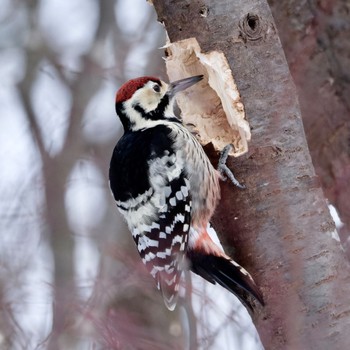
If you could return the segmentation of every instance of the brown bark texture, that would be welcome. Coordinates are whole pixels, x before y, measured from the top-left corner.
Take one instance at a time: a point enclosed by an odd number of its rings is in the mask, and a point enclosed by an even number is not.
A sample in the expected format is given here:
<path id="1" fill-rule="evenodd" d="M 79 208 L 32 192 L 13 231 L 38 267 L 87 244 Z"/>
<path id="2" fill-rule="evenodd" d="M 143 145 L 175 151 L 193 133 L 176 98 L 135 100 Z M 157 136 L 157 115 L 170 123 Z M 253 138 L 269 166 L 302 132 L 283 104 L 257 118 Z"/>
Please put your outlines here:
<path id="1" fill-rule="evenodd" d="M 203 52 L 219 51 L 225 54 L 242 99 L 252 134 L 248 153 L 236 159 L 230 159 L 229 166 L 234 169 L 236 177 L 245 182 L 247 190 L 236 189 L 229 183 L 222 183 L 222 199 L 213 221 L 214 226 L 233 257 L 252 273 L 264 295 L 266 306 L 258 309 L 252 317 L 266 349 L 346 349 L 350 341 L 348 330 L 350 323 L 350 297 L 347 291 L 350 278 L 348 263 L 336 237 L 334 224 L 331 218 L 317 177 L 314 170 L 306 141 L 296 92 L 269 7 L 265 0 L 243 0 L 239 1 L 219 0 L 214 2 L 207 0 L 184 1 L 153 0 L 160 22 L 164 23 L 171 43 L 195 36 Z"/>
<path id="2" fill-rule="evenodd" d="M 350 209 L 350 78 L 349 72 L 350 60 L 350 4 L 348 0 L 317 1 L 291 0 L 277 1 L 269 0 L 290 69 L 297 88 L 304 125 L 309 147 L 316 173 L 321 178 L 321 184 L 326 196 L 337 209 L 342 220 L 345 225 L 340 230 L 340 237 L 349 257 Z"/>

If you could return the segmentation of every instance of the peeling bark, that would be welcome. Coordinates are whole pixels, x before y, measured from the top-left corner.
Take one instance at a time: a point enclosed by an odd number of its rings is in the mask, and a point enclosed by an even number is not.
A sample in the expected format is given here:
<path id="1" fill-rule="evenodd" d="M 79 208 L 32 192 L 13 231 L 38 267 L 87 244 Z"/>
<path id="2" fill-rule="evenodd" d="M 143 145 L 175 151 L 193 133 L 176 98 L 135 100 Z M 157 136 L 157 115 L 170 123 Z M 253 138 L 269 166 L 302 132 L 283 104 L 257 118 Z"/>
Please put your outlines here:
<path id="1" fill-rule="evenodd" d="M 248 142 L 251 137 L 249 126 L 245 118 L 244 106 L 240 100 L 240 96 L 233 78 L 232 72 L 225 56 L 222 51 L 212 51 L 206 54 L 202 52 L 200 47 L 195 37 L 173 43 L 169 42 L 166 46 L 166 66 L 168 75 L 171 81 L 175 81 L 186 77 L 200 74 L 204 75 L 204 79 L 193 89 L 186 90 L 178 96 L 177 101 L 182 113 L 182 117 L 186 124 L 193 126 L 200 142 L 205 145 L 211 142 L 217 151 L 221 151 L 226 145 L 230 143 L 234 145 L 230 155 L 238 156 L 247 152 L 248 148 Z M 210 117 L 215 114 L 215 118 Z"/>
<path id="2" fill-rule="evenodd" d="M 252 317 L 266 349 L 346 349 L 350 341 L 348 330 L 350 323 L 350 298 L 347 288 L 350 281 L 349 267 L 339 242 L 333 239 L 335 230 L 318 179 L 315 174 L 305 137 L 296 93 L 268 4 L 262 0 L 226 1 L 222 0 L 166 1 L 154 0 L 153 4 L 157 12 L 159 21 L 164 22 L 171 44 L 190 38 L 196 38 L 202 53 L 221 52 L 225 55 L 242 100 L 251 131 L 251 139 L 248 153 L 229 162 L 238 179 L 244 179 L 247 189 L 242 191 L 227 183 L 222 183 L 222 199 L 213 222 L 222 239 L 234 252 L 233 257 L 252 273 L 264 293 L 266 307 L 257 310 Z"/>

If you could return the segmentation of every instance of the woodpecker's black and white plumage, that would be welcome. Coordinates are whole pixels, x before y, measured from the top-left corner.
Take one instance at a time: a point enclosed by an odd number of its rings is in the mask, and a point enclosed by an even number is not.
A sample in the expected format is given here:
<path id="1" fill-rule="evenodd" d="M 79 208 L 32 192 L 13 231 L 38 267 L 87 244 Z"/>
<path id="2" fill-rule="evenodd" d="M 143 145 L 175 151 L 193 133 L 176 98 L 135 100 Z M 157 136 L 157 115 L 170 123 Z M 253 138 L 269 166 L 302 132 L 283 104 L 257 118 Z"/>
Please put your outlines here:
<path id="1" fill-rule="evenodd" d="M 220 195 L 219 179 L 221 175 L 212 165 L 197 140 L 175 115 L 173 109 L 175 94 L 200 81 L 203 76 L 195 76 L 168 84 L 156 78 L 147 76 L 130 80 L 119 89 L 116 96 L 116 111 L 124 128 L 124 134 L 115 147 L 111 161 L 109 173 L 110 185 L 118 208 L 126 220 L 144 264 L 155 279 L 163 295 L 166 306 L 171 310 L 175 309 L 181 274 L 188 264 L 192 271 L 200 275 L 212 283 L 218 283 L 235 294 L 242 300 L 242 290 L 251 294 L 263 304 L 262 296 L 248 272 L 230 258 L 212 241 L 207 232 L 210 219 L 217 205 Z"/>

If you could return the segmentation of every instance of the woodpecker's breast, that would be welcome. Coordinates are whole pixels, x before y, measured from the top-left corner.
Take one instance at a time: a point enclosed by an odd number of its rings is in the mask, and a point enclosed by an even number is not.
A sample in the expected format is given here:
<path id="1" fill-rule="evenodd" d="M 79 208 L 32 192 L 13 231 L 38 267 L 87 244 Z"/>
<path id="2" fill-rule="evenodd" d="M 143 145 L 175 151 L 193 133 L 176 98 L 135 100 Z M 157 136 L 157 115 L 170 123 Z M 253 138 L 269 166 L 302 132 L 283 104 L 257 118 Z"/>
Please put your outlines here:
<path id="1" fill-rule="evenodd" d="M 205 228 L 208 222 L 213 214 L 218 202 L 220 198 L 220 187 L 219 183 L 220 175 L 218 171 L 214 168 L 199 142 L 191 132 L 181 124 L 173 124 L 172 129 L 173 131 L 171 135 L 174 139 L 174 147 L 184 153 L 185 161 L 185 171 L 188 177 L 190 184 L 190 188 L 192 200 L 192 225 L 196 228 Z"/>

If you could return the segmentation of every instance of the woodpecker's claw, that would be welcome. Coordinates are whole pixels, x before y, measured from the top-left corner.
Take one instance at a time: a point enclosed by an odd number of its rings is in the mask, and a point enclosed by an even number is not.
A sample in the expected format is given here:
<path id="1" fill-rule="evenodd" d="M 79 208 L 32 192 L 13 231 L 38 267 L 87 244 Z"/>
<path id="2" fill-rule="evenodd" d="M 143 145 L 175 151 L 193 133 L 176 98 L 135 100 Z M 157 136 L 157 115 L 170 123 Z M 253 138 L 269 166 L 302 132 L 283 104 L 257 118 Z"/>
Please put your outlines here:
<path id="1" fill-rule="evenodd" d="M 232 172 L 227 166 L 226 163 L 228 156 L 229 153 L 233 147 L 232 144 L 227 144 L 223 149 L 220 154 L 220 156 L 218 164 L 218 170 L 222 176 L 223 180 L 226 181 L 228 177 L 229 178 L 233 184 L 239 188 L 244 189 L 246 188 L 246 186 L 239 183 L 239 182 L 235 177 Z"/>

